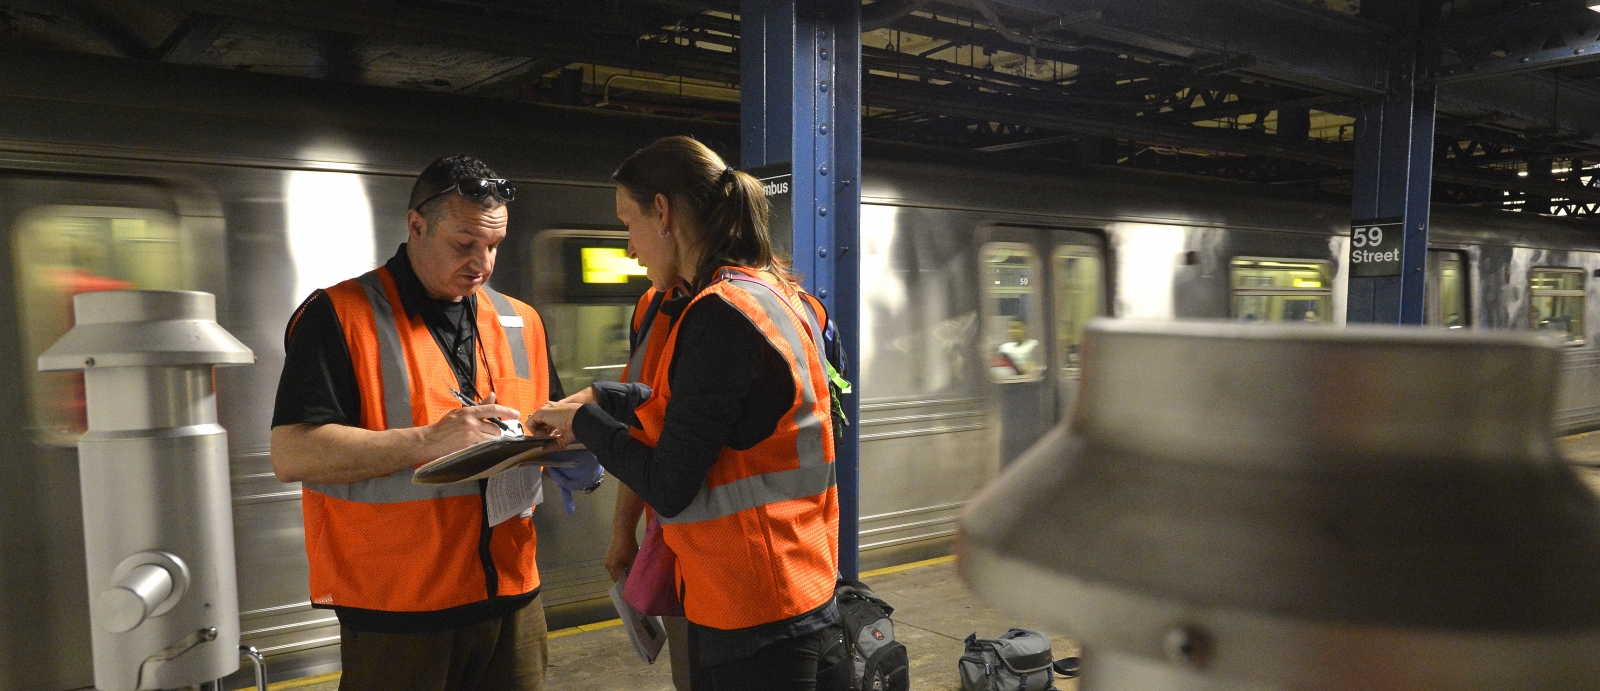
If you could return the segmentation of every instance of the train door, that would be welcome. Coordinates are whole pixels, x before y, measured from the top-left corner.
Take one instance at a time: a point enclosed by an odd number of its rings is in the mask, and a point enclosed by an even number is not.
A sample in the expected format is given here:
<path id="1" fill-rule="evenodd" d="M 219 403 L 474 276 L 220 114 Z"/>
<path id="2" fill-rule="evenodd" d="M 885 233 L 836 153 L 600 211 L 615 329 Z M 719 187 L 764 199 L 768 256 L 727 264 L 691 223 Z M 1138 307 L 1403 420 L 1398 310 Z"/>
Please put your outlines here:
<path id="1" fill-rule="evenodd" d="M 1084 327 L 1092 317 L 1109 315 L 1104 251 L 1098 237 L 1083 233 L 1057 231 L 1052 251 L 1050 276 L 1053 343 L 1052 355 L 1057 381 L 1057 419 L 1064 421 L 1069 416 L 1079 388 L 1081 345 Z"/>
<path id="2" fill-rule="evenodd" d="M 0 302 L 0 353 L 7 362 L 0 370 L 0 439 L 6 480 L 0 492 L 0 575 L 0 620 L 8 623 L 0 638 L 0 688 L 63 689 L 89 687 L 93 683 L 76 443 L 87 426 L 81 373 L 37 373 L 35 359 L 73 325 L 72 298 L 78 293 L 129 288 L 219 290 L 201 257 L 215 256 L 217 238 L 197 229 L 195 219 L 182 217 L 175 194 L 161 186 L 127 181 L 20 176 L 0 179 L 0 227 L 9 231 L 6 261 L 0 263 L 9 299 Z"/>
<path id="3" fill-rule="evenodd" d="M 1105 313 L 1103 242 L 1093 234 L 1076 231 L 1002 226 L 986 228 L 987 241 L 980 250 L 980 282 L 984 296 L 982 333 L 989 378 L 996 392 L 1002 465 L 1013 461 L 1066 415 L 1077 389 L 1078 347 L 1084 325 L 1090 317 Z"/>
<path id="4" fill-rule="evenodd" d="M 1429 249 L 1426 260 L 1425 305 L 1424 324 L 1449 329 L 1468 328 L 1469 322 L 1468 287 L 1466 273 L 1468 264 L 1465 253 L 1455 250 Z"/>
<path id="5" fill-rule="evenodd" d="M 627 232 L 606 230 L 551 230 L 540 234 L 533 242 L 530 266 L 535 288 L 533 302 L 545 321 L 552 361 L 566 392 L 575 393 L 597 381 L 618 381 L 628 360 L 631 319 L 637 299 L 650 286 L 642 267 L 626 256 Z M 566 516 L 560 505 L 558 489 L 547 480 L 545 490 L 546 504 L 534 513 L 539 539 L 538 557 L 543 596 L 553 627 L 587 622 L 609 604 L 605 594 L 610 582 L 602 563 L 609 547 L 616 482 L 609 479 L 600 490 L 578 502 L 577 516 Z"/>

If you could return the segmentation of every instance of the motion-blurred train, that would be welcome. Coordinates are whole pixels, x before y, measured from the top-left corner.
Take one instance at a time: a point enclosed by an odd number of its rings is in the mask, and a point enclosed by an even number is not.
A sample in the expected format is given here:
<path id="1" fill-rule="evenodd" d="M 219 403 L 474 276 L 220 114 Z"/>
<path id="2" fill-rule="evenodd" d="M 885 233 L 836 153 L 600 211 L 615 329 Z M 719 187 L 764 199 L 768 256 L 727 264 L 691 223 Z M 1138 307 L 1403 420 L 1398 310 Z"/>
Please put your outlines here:
<path id="1" fill-rule="evenodd" d="M 35 357 L 71 325 L 70 298 L 78 292 L 123 288 L 204 290 L 217 294 L 220 322 L 257 352 L 257 365 L 218 371 L 218 403 L 229 438 L 244 642 L 265 651 L 275 679 L 317 673 L 337 665 L 338 624 L 308 602 L 299 487 L 275 481 L 269 463 L 269 427 L 287 317 L 305 294 L 381 264 L 404 238 L 406 199 L 414 175 L 436 156 L 464 151 L 484 158 L 520 186 L 493 285 L 538 306 L 547 321 L 553 355 L 568 392 L 618 373 L 627 356 L 629 312 L 646 281 L 629 266 L 607 176 L 623 157 L 659 135 L 693 133 L 736 161 L 737 129 L 724 124 L 662 119 L 76 56 L 0 58 L 0 227 L 7 241 L 0 277 L 10 289 L 0 311 L 0 688 L 16 691 L 76 689 L 92 684 L 75 443 L 84 421 L 81 383 L 71 375 L 34 373 Z M 861 544 L 864 569 L 946 553 L 956 516 L 971 495 L 1066 414 L 1077 385 L 1081 327 L 1093 315 L 1343 323 L 1349 212 L 1347 201 L 1288 194 L 1261 186 L 1115 170 L 1049 166 L 879 145 L 868 149 L 861 215 L 862 345 L 856 377 L 861 402 Z M 1491 211 L 1442 209 L 1435 216 L 1428 260 L 1427 320 L 1437 328 L 1542 329 L 1570 345 L 1557 427 L 1570 431 L 1600 426 L 1600 351 L 1590 333 L 1600 301 L 1588 302 L 1600 263 L 1600 236 L 1581 222 Z M 540 565 L 552 628 L 602 618 L 613 483 L 571 515 L 539 510 Z"/>

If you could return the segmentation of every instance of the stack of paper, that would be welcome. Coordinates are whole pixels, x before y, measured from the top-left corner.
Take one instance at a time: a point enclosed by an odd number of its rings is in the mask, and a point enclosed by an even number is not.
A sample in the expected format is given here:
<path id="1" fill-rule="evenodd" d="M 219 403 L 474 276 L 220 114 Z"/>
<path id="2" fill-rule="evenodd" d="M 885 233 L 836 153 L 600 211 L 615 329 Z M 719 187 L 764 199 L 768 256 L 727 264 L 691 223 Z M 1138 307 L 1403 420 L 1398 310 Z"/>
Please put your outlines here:
<path id="1" fill-rule="evenodd" d="M 666 634 L 663 622 L 660 617 L 644 615 L 627 603 L 622 596 L 626 581 L 626 573 L 623 579 L 616 582 L 610 591 L 610 597 L 628 634 L 635 651 L 642 660 L 649 664 L 653 664 L 666 641 Z"/>

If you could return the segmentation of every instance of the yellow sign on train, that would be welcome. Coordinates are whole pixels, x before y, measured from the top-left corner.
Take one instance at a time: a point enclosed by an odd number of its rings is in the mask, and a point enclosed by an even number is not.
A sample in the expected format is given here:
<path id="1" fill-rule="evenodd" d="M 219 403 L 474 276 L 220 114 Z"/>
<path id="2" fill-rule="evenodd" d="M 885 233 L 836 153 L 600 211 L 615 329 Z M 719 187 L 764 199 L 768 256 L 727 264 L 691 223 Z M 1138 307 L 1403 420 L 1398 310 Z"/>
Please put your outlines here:
<path id="1" fill-rule="evenodd" d="M 633 259 L 628 257 L 625 249 L 614 247 L 582 247 L 581 252 L 583 282 L 595 284 L 620 284 L 627 283 L 630 276 L 643 276 L 647 271 Z"/>

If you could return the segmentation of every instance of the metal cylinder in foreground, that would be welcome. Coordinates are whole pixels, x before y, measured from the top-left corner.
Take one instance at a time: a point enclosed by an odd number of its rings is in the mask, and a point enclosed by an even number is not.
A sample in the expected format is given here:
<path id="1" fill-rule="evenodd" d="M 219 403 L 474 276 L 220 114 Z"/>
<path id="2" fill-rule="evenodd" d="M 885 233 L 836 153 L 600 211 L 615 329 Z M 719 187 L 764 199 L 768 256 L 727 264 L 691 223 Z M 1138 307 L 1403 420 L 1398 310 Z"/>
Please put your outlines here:
<path id="1" fill-rule="evenodd" d="M 1031 620 L 1052 624 L 1082 642 L 1084 691 L 1340 690 L 1396 691 L 1600 689 L 1600 506 L 1555 452 L 1550 421 L 1561 349 L 1530 334 L 1449 332 L 1395 327 L 1330 328 L 1209 323 L 1100 322 L 1085 335 L 1081 394 L 1071 417 L 975 499 L 963 517 L 959 571 L 981 596 Z"/>
<path id="2" fill-rule="evenodd" d="M 226 432 L 218 425 L 212 367 L 253 363 L 253 353 L 216 323 L 214 295 L 188 291 L 110 291 L 75 295 L 76 325 L 39 358 L 39 370 L 84 370 L 88 430 L 78 443 L 96 688 L 102 691 L 129 691 L 186 687 L 223 677 L 239 669 L 239 627 Z"/>

